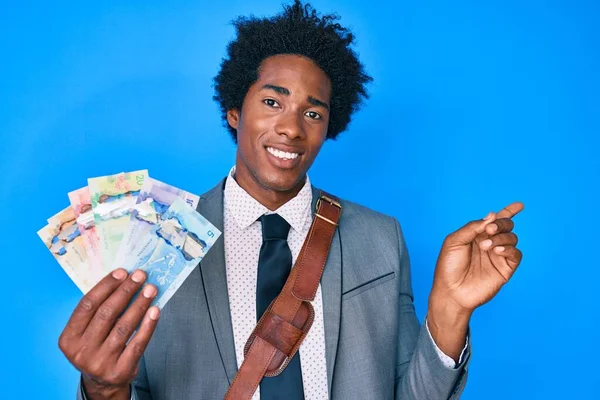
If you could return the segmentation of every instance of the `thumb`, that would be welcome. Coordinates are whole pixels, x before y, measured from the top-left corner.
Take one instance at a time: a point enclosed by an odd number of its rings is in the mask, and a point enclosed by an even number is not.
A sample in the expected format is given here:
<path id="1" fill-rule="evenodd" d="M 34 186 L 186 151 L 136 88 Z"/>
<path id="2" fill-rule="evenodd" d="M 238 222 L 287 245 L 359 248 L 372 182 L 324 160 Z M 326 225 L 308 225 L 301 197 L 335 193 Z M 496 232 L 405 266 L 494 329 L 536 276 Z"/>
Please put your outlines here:
<path id="1" fill-rule="evenodd" d="M 445 244 L 450 247 L 466 245 L 474 241 L 477 236 L 485 231 L 485 227 L 496 220 L 496 214 L 491 211 L 484 219 L 472 221 L 468 223 L 456 231 L 446 237 Z"/>

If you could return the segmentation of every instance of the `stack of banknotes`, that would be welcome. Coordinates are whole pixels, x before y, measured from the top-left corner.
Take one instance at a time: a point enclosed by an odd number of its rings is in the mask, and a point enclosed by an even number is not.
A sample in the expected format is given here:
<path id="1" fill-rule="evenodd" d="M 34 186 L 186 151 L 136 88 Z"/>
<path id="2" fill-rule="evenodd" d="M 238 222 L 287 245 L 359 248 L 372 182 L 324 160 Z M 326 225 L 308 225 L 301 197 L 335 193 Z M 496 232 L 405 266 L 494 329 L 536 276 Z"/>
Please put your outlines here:
<path id="1" fill-rule="evenodd" d="M 37 233 L 66 273 L 82 292 L 86 293 L 101 279 L 116 268 L 124 268 L 130 272 L 138 268 L 147 272 L 147 282 L 156 286 L 159 291 L 152 304 L 162 308 L 209 250 L 222 233 L 195 210 L 200 197 L 149 177 L 147 169 L 88 179 L 87 186 L 67 194 L 71 205 L 47 220 L 48 224 Z"/>

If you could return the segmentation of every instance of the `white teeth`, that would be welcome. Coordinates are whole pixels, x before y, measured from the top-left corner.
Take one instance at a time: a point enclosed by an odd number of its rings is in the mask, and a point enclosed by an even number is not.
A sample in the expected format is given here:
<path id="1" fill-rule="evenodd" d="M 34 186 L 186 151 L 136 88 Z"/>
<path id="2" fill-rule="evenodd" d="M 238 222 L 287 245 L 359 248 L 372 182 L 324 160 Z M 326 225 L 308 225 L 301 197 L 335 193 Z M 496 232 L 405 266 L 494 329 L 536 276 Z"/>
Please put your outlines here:
<path id="1" fill-rule="evenodd" d="M 297 158 L 299 154 L 297 153 L 291 153 L 282 151 L 271 147 L 267 147 L 267 150 L 273 155 L 279 158 L 284 159 L 293 159 Z"/>

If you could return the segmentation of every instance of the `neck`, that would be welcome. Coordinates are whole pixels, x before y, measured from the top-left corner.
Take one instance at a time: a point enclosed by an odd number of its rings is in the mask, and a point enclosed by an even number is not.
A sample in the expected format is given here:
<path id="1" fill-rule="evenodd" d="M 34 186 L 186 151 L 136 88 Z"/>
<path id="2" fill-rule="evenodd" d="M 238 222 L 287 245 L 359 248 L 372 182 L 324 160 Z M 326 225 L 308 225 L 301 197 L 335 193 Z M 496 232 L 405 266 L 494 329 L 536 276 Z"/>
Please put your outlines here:
<path id="1" fill-rule="evenodd" d="M 296 196 L 303 187 L 306 180 L 306 175 L 291 189 L 287 190 L 277 190 L 267 187 L 262 184 L 251 174 L 247 176 L 236 169 L 236 173 L 233 176 L 237 183 L 241 187 L 256 200 L 271 211 L 275 211 L 284 204 Z"/>

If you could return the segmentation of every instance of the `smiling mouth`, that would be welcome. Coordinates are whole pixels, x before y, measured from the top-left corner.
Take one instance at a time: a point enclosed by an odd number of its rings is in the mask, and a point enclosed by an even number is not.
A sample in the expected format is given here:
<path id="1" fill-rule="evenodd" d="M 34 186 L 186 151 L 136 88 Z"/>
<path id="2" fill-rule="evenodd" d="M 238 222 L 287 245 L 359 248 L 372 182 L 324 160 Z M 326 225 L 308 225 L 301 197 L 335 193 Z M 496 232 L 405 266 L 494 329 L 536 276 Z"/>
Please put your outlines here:
<path id="1" fill-rule="evenodd" d="M 287 152 L 273 148 L 274 147 L 266 147 L 267 151 L 274 156 L 280 159 L 285 160 L 291 160 L 296 159 L 299 155 L 299 153 Z"/>

